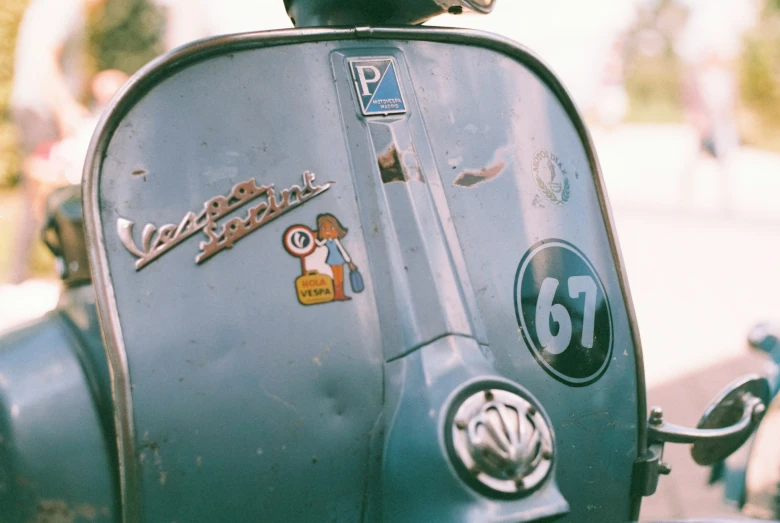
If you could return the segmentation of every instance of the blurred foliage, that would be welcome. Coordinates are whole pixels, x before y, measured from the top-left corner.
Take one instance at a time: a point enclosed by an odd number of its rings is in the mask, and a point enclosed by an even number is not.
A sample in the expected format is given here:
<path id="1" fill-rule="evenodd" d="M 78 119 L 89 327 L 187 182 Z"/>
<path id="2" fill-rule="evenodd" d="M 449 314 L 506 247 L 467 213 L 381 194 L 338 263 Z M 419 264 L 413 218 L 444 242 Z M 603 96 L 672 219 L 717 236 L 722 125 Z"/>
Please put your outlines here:
<path id="1" fill-rule="evenodd" d="M 625 38 L 624 50 L 625 70 L 625 84 L 629 97 L 629 108 L 626 120 L 636 122 L 683 122 L 681 95 L 682 67 L 673 47 L 674 41 L 685 22 L 687 11 L 673 0 L 663 0 L 655 3 L 646 3 L 639 11 L 636 22 Z"/>
<path id="2" fill-rule="evenodd" d="M 640 12 L 636 22 L 625 38 L 624 52 L 625 66 L 625 85 L 630 99 L 627 120 L 635 122 L 684 122 L 681 89 L 683 65 L 674 52 L 674 42 L 686 22 L 687 10 L 674 0 L 663 0 L 646 4 Z M 745 37 L 743 51 L 737 64 L 740 89 L 739 129 L 742 142 L 749 145 L 780 152 L 780 0 L 767 0 L 764 12 L 757 27 L 751 29 Z"/>
<path id="3" fill-rule="evenodd" d="M 16 148 L 16 140 L 15 129 L 10 119 L 8 105 L 11 93 L 15 44 L 17 29 L 28 0 L 2 0 L 2 6 L 0 6 L 0 187 L 10 186 L 15 182 L 20 166 L 20 161 Z"/>
<path id="4" fill-rule="evenodd" d="M 162 51 L 161 37 L 165 21 L 161 12 L 148 0 L 107 0 L 103 5 L 92 10 L 89 17 L 87 55 L 91 73 L 105 69 L 115 68 L 131 74 Z M 0 0 L 0 188 L 12 186 L 17 179 L 20 166 L 20 159 L 16 149 L 15 129 L 11 121 L 8 106 L 12 83 L 14 52 L 18 25 L 29 0 Z"/>
<path id="5" fill-rule="evenodd" d="M 747 35 L 739 71 L 740 75 L 741 107 L 739 114 L 740 132 L 744 143 L 780 152 L 780 0 L 773 0 L 768 4 L 759 24 Z"/>
<path id="6" fill-rule="evenodd" d="M 163 51 L 161 38 L 164 30 L 165 19 L 161 11 L 148 0 L 107 0 L 104 5 L 90 13 L 88 28 L 88 51 L 93 72 L 109 69 L 118 69 L 128 74 L 132 74 L 142 66 Z"/>
<path id="7" fill-rule="evenodd" d="M 162 36 L 165 21 L 162 13 L 155 8 L 150 0 L 106 0 L 104 4 L 90 10 L 88 18 L 86 54 L 88 67 L 87 75 L 106 69 L 118 69 L 131 74 L 162 51 Z M 15 226 L 15 220 L 24 204 L 20 191 L 8 189 L 17 181 L 20 167 L 20 160 L 16 147 L 15 128 L 11 121 L 8 106 L 12 83 L 14 55 L 18 26 L 29 0 L 0 0 L 0 282 L 4 279 L 8 266 Z M 31 270 L 36 276 L 52 273 L 52 257 L 41 242 L 36 242 L 31 259 Z"/>

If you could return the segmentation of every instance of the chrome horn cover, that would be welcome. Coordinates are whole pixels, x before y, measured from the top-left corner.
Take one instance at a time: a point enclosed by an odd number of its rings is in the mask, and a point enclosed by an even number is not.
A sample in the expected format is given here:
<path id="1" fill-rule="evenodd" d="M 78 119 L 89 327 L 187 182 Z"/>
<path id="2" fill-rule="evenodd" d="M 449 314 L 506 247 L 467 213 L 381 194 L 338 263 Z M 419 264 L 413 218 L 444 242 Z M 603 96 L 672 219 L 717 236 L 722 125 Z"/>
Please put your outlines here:
<path id="1" fill-rule="evenodd" d="M 451 405 L 445 429 L 451 461 L 464 481 L 485 494 L 501 497 L 521 497 L 531 492 L 547 478 L 552 467 L 554 452 L 553 437 L 549 422 L 532 401 L 519 393 L 497 388 L 481 388 Z"/>

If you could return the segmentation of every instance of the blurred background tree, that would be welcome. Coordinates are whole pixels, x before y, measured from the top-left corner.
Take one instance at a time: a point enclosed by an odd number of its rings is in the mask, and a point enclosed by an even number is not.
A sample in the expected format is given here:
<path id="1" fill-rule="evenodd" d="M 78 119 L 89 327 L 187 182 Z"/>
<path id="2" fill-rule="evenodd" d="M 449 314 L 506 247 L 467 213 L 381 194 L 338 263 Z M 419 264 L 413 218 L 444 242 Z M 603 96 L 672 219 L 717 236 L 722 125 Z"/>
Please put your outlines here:
<path id="1" fill-rule="evenodd" d="M 780 0 L 770 0 L 765 7 L 758 25 L 747 36 L 740 66 L 740 86 L 742 105 L 739 115 L 740 132 L 745 144 L 780 152 Z"/>
<path id="2" fill-rule="evenodd" d="M 29 0 L 3 0 L 3 4 L 0 8 L 0 187 L 6 187 L 11 185 L 16 181 L 19 169 L 19 157 L 16 150 L 16 138 L 13 126 L 11 122 L 8 105 L 11 93 L 15 44 L 18 25 Z"/>
<path id="3" fill-rule="evenodd" d="M 118 69 L 130 75 L 163 51 L 162 38 L 165 27 L 165 19 L 161 10 L 149 0 L 108 0 L 102 7 L 92 12 L 88 23 L 88 51 L 93 72 L 109 69 Z"/>
<path id="4" fill-rule="evenodd" d="M 628 121 L 642 123 L 684 123 L 682 100 L 683 64 L 675 49 L 675 43 L 689 16 L 688 8 L 680 0 L 658 0 L 640 4 L 636 21 L 625 36 L 624 50 L 625 70 L 625 84 L 629 97 Z M 780 152 L 780 0 L 765 0 L 759 23 L 747 32 L 742 51 L 736 63 L 740 91 L 737 115 L 742 144 Z"/>
<path id="5" fill-rule="evenodd" d="M 132 74 L 147 62 L 162 52 L 162 36 L 165 24 L 165 19 L 160 9 L 149 0 L 107 0 L 103 5 L 89 12 L 85 53 L 88 77 L 101 70 L 116 69 Z M 0 0 L 0 284 L 9 263 L 8 258 L 14 235 L 15 221 L 22 203 L 19 192 L 14 188 L 20 169 L 20 158 L 17 151 L 15 129 L 10 117 L 8 105 L 12 86 L 14 55 L 18 25 L 30 0 Z M 33 273 L 38 276 L 52 274 L 52 257 L 39 241 L 32 253 L 31 266 Z"/>
<path id="6" fill-rule="evenodd" d="M 147 62 L 162 52 L 162 35 L 164 30 L 165 20 L 161 10 L 149 0 L 108 0 L 103 6 L 90 13 L 88 28 L 88 47 L 85 51 L 89 57 L 87 61 L 92 73 L 106 69 L 119 69 L 131 75 Z M 12 84 L 14 52 L 18 25 L 30 0 L 2 0 L 0 7 L 0 188 L 13 186 L 19 176 L 19 157 L 16 150 L 16 139 L 8 108 Z"/>
<path id="7" fill-rule="evenodd" d="M 653 3 L 647 2 L 639 6 L 636 22 L 626 36 L 624 47 L 625 73 L 625 83 L 629 98 L 629 109 L 626 117 L 628 121 L 637 122 L 682 123 L 683 117 L 681 94 L 682 78 L 682 64 L 674 49 L 674 42 L 685 23 L 688 14 L 687 9 L 674 0 L 662 0 Z"/>

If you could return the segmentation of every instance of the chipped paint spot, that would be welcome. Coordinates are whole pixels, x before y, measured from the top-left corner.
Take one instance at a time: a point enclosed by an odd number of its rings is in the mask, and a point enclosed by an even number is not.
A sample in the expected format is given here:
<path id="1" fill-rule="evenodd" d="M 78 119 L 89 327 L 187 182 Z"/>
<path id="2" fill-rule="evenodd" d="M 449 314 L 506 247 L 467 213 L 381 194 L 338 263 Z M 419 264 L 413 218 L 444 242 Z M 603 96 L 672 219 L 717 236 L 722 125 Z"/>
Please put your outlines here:
<path id="1" fill-rule="evenodd" d="M 144 177 L 148 174 L 148 170 L 140 166 L 136 166 L 132 168 L 131 174 L 134 176 L 144 176 Z"/>
<path id="2" fill-rule="evenodd" d="M 263 452 L 262 448 L 258 447 L 256 450 L 256 454 L 259 456 L 263 454 Z"/>
<path id="3" fill-rule="evenodd" d="M 29 520 L 35 523 L 72 523 L 78 519 L 85 519 L 89 521 L 93 521 L 100 515 L 108 516 L 110 513 L 108 507 L 96 507 L 90 504 L 79 504 L 72 507 L 65 501 L 60 499 L 43 499 L 38 502 L 36 510 L 36 515 L 34 519 Z"/>
<path id="4" fill-rule="evenodd" d="M 33 521 L 37 523 L 72 523 L 75 519 L 75 515 L 70 509 L 67 503 L 63 500 L 40 500 L 37 506 L 36 517 Z"/>
<path id="5" fill-rule="evenodd" d="M 322 361 L 325 357 L 325 356 L 329 354 L 330 350 L 328 347 L 327 347 L 320 351 L 318 355 L 313 358 L 312 357 L 312 361 L 315 365 L 319 366 L 322 366 Z"/>
<path id="6" fill-rule="evenodd" d="M 159 481 L 161 485 L 165 485 L 165 484 L 167 480 L 167 475 L 168 475 L 166 471 L 160 471 L 159 476 Z"/>
<path id="7" fill-rule="evenodd" d="M 453 183 L 455 185 L 463 187 L 471 187 L 475 185 L 495 178 L 503 170 L 506 165 L 505 161 L 497 163 L 498 164 L 483 168 L 478 171 L 463 171 L 457 176 Z"/>
<path id="8" fill-rule="evenodd" d="M 398 182 L 407 182 L 408 178 L 402 166 L 397 149 L 395 145 L 391 145 L 387 152 L 377 155 L 377 162 L 380 170 L 381 178 L 383 183 Z"/>
<path id="9" fill-rule="evenodd" d="M 94 520 L 98 515 L 98 511 L 94 506 L 87 504 L 83 504 L 85 505 L 80 505 L 75 508 L 76 513 L 80 516 L 86 519 L 90 520 Z"/>
<path id="10" fill-rule="evenodd" d="M 196 466 L 200 468 L 201 466 L 202 468 L 202 458 L 200 455 L 196 457 Z"/>
<path id="11" fill-rule="evenodd" d="M 266 396 L 267 397 L 274 400 L 279 403 L 283 405 L 292 411 L 297 413 L 296 407 L 282 398 L 269 392 L 261 383 L 260 387 L 263 391 Z"/>

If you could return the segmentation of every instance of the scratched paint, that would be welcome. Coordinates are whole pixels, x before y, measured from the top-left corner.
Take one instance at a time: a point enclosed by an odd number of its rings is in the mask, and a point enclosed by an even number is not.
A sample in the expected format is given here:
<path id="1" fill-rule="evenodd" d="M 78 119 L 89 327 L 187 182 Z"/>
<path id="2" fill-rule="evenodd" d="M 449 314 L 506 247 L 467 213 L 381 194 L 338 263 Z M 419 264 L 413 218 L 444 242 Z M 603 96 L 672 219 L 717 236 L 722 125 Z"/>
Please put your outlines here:
<path id="1" fill-rule="evenodd" d="M 499 175 L 506 165 L 507 164 L 503 162 L 496 163 L 498 164 L 483 168 L 478 171 L 463 171 L 457 176 L 453 183 L 455 185 L 467 188 L 492 179 Z"/>
<path id="2" fill-rule="evenodd" d="M 502 173 L 507 165 L 507 161 L 504 158 L 509 149 L 507 145 L 496 150 L 488 166 L 477 169 L 465 169 L 459 173 L 457 177 L 453 180 L 453 185 L 468 188 L 470 188 L 480 183 L 492 180 Z M 455 168 L 452 162 L 449 163 Z"/>

